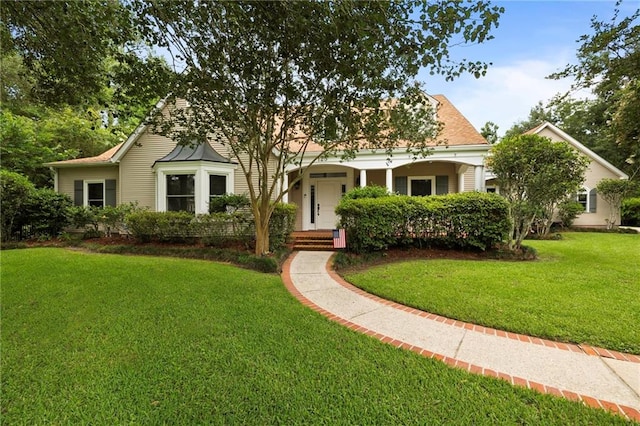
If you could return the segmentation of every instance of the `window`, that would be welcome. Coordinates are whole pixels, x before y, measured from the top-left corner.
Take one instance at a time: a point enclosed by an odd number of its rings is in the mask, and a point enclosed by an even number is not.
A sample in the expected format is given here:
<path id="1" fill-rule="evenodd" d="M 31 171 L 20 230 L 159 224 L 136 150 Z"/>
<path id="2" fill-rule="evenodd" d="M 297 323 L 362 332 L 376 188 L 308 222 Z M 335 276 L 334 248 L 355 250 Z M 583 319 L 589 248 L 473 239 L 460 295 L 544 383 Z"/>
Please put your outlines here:
<path id="1" fill-rule="evenodd" d="M 182 211 L 195 212 L 195 174 L 175 174 L 175 175 L 166 175 L 167 195 L 167 211 Z"/>
<path id="2" fill-rule="evenodd" d="M 211 174 L 209 177 L 209 193 L 210 197 L 222 196 L 227 192 L 226 181 L 226 175 L 215 175 Z"/>
<path id="3" fill-rule="evenodd" d="M 577 192 L 576 201 L 583 206 L 584 210 L 585 211 L 589 211 L 589 197 L 587 188 L 583 188 Z"/>
<path id="4" fill-rule="evenodd" d="M 86 206 L 100 207 L 100 208 L 104 207 L 105 194 L 104 189 L 104 182 L 87 182 L 86 184 L 87 188 L 86 191 L 87 199 Z"/>
<path id="5" fill-rule="evenodd" d="M 435 179 L 432 177 L 419 177 L 415 178 L 409 178 L 409 195 L 414 196 L 429 196 L 434 194 L 434 184 Z"/>

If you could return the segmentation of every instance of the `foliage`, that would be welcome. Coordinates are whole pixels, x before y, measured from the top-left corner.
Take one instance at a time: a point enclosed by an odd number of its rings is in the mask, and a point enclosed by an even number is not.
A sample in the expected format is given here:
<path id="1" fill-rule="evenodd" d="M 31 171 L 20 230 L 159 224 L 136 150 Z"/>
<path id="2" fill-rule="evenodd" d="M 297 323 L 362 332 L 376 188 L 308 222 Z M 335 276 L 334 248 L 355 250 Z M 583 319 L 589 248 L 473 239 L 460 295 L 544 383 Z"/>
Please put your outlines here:
<path id="1" fill-rule="evenodd" d="M 493 247 L 504 240 L 508 229 L 507 204 L 501 197 L 494 194 L 474 193 L 462 193 L 426 197 L 392 196 L 380 198 L 342 199 L 335 211 L 340 215 L 340 226 L 346 229 L 347 244 L 348 250 L 359 253 L 381 250 L 395 246 L 422 245 L 466 249 L 485 250 Z"/>
<path id="2" fill-rule="evenodd" d="M 582 213 L 584 212 L 584 206 L 573 199 L 567 199 L 558 204 L 558 216 L 563 227 L 566 228 L 570 228 L 573 224 L 574 220 Z"/>
<path id="3" fill-rule="evenodd" d="M 637 187 L 636 183 L 628 180 L 614 179 L 602 179 L 596 186 L 598 193 L 609 205 L 609 217 L 607 220 L 607 229 L 611 229 L 615 226 L 620 223 L 620 210 L 623 199 L 624 199 L 632 194 L 636 191 Z"/>
<path id="4" fill-rule="evenodd" d="M 31 182 L 24 176 L 17 173 L 8 171 L 0 168 L 0 207 L 1 239 L 3 242 L 13 239 L 14 235 L 18 230 L 18 224 L 21 216 L 35 188 Z"/>
<path id="5" fill-rule="evenodd" d="M 495 122 L 488 121 L 483 126 L 480 131 L 481 135 L 491 144 L 495 144 L 498 140 L 498 131 L 499 127 Z"/>
<path id="6" fill-rule="evenodd" d="M 344 194 L 343 199 L 352 199 L 371 198 L 375 198 L 386 197 L 391 195 L 388 191 L 386 187 L 381 186 L 377 185 L 368 185 L 364 187 L 355 187 L 350 190 Z"/>
<path id="7" fill-rule="evenodd" d="M 77 229 L 84 230 L 85 234 L 85 237 L 95 237 L 99 236 L 99 217 L 98 212 L 99 208 L 94 206 L 70 206 L 67 210 L 67 215 L 71 225 L 72 226 Z"/>
<path id="8" fill-rule="evenodd" d="M 360 148 L 378 148 L 391 152 L 399 140 L 407 141 L 409 150 L 420 156 L 429 152 L 428 142 L 436 139 L 439 125 L 434 122 L 432 111 L 414 80 L 420 68 L 445 75 L 448 80 L 467 72 L 479 78 L 488 66 L 482 62 L 464 61 L 457 63 L 449 60 L 449 46 L 487 41 L 503 9 L 482 1 L 469 3 L 453 2 L 433 4 L 419 1 L 401 2 L 363 2 L 348 0 L 333 2 L 148 2 L 140 0 L 131 2 L 143 36 L 149 44 L 163 46 L 183 62 L 185 70 L 174 75 L 167 101 L 171 114 L 158 114 L 156 123 L 159 130 L 184 145 L 212 136 L 226 146 L 246 177 L 256 229 L 256 254 L 269 251 L 269 222 L 274 206 L 302 176 L 291 180 L 288 188 L 281 188 L 284 173 L 293 166 L 307 167 L 330 154 L 340 152 L 344 158 L 352 157 Z M 321 146 L 322 154 L 307 154 L 311 141 Z M 186 99 L 189 106 L 180 106 L 179 99 Z"/>
<path id="9" fill-rule="evenodd" d="M 621 207 L 621 224 L 628 226 L 640 226 L 640 196 L 635 198 L 630 198 L 623 201 Z"/>
<path id="10" fill-rule="evenodd" d="M 565 143 L 555 143 L 547 138 L 528 134 L 506 138 L 491 148 L 491 155 L 487 160 L 488 168 L 495 174 L 497 183 L 500 187 L 500 193 L 509 202 L 509 215 L 511 222 L 508 245 L 510 249 L 519 249 L 524 239 L 530 231 L 532 224 L 536 218 L 542 219 L 544 223 L 542 234 L 546 235 L 549 231 L 556 206 L 570 194 L 578 190 L 584 179 L 584 175 L 589 161 Z"/>
<path id="11" fill-rule="evenodd" d="M 526 242 L 538 251 L 538 260 L 534 262 L 509 262 L 478 260 L 421 259 L 377 266 L 348 273 L 345 278 L 364 290 L 393 301 L 447 317 L 508 331 L 561 341 L 593 345 L 619 351 L 640 354 L 640 328 L 636 327 L 640 308 L 638 269 L 630 266 L 640 264 L 639 235 L 604 233 L 562 233 L 562 240 L 530 240 Z"/>
<path id="12" fill-rule="evenodd" d="M 250 201 L 246 194 L 226 194 L 222 196 L 211 198 L 209 205 L 209 213 L 233 213 L 240 210 L 247 209 L 250 205 Z"/>
<path id="13" fill-rule="evenodd" d="M 254 233 L 253 222 L 250 212 L 238 210 L 230 213 L 213 213 L 195 216 L 186 212 L 161 212 L 135 211 L 126 215 L 125 221 L 128 229 L 132 236 L 142 242 L 158 241 L 163 242 L 194 242 L 198 239 L 208 246 L 222 247 L 239 243 L 248 246 L 252 246 Z M 278 250 L 284 246 L 294 229 L 296 213 L 296 205 L 279 203 L 275 206 L 270 225 L 272 251 Z M 242 198 L 229 198 L 237 201 Z"/>
<path id="14" fill-rule="evenodd" d="M 29 237 L 55 237 L 59 235 L 69 223 L 67 213 L 67 209 L 72 205 L 72 201 L 67 195 L 58 193 L 51 189 L 43 188 L 33 190 L 18 220 L 19 226 L 28 228 Z"/>
<path id="15" fill-rule="evenodd" d="M 596 95 L 605 125 L 591 131 L 600 130 L 608 133 L 610 146 L 615 146 L 618 153 L 622 156 L 624 163 L 622 169 L 628 171 L 632 179 L 640 170 L 640 122 L 637 118 L 640 114 L 640 50 L 637 45 L 640 34 L 640 9 L 636 9 L 630 15 L 620 19 L 620 2 L 616 2 L 613 18 L 609 22 L 599 20 L 595 15 L 591 22 L 592 33 L 579 38 L 582 43 L 577 52 L 578 63 L 569 65 L 563 70 L 549 77 L 558 79 L 570 77 L 575 80 L 571 90 L 592 89 Z"/>
<path id="16" fill-rule="evenodd" d="M 135 212 L 140 211 L 136 203 L 128 203 L 115 206 L 106 206 L 102 207 L 90 206 L 72 206 L 67 209 L 67 215 L 74 228 L 84 230 L 85 234 L 85 238 L 90 238 L 102 236 L 103 231 L 106 236 L 111 237 L 113 232 L 123 234 L 128 232 L 126 224 L 126 216 Z"/>
<path id="17" fill-rule="evenodd" d="M 133 41 L 134 34 L 129 26 L 131 22 L 127 11 L 120 1 L 90 0 L 79 2 L 51 2 L 8 0 L 2 3 L 2 23 L 0 27 L 0 54 L 3 58 L 8 55 L 17 54 L 21 56 L 31 82 L 30 96 L 47 104 L 67 104 L 76 105 L 85 103 L 87 98 L 99 98 L 109 80 L 105 59 L 109 56 L 117 54 L 127 41 Z"/>

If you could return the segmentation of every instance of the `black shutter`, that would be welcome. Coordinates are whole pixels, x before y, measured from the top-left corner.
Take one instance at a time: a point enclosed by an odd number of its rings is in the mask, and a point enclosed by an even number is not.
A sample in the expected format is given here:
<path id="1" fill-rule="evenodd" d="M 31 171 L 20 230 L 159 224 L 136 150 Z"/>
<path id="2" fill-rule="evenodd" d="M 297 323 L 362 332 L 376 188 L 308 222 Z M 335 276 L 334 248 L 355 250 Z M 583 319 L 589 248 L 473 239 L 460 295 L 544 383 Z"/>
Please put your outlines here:
<path id="1" fill-rule="evenodd" d="M 596 189 L 592 189 L 589 193 L 589 213 L 594 213 L 596 212 L 597 204 L 597 193 Z"/>
<path id="2" fill-rule="evenodd" d="M 398 194 L 403 195 L 407 195 L 407 177 L 405 176 L 399 176 L 395 177 L 395 192 Z"/>
<path id="3" fill-rule="evenodd" d="M 116 207 L 116 180 L 110 179 L 112 180 L 105 180 L 105 206 L 111 206 Z"/>
<path id="4" fill-rule="evenodd" d="M 74 180 L 74 205 L 77 206 L 82 206 L 84 201 L 83 190 L 84 185 L 83 180 Z"/>
<path id="5" fill-rule="evenodd" d="M 444 175 L 445 176 L 436 176 L 436 195 L 440 195 L 447 194 L 448 192 L 448 176 Z"/>

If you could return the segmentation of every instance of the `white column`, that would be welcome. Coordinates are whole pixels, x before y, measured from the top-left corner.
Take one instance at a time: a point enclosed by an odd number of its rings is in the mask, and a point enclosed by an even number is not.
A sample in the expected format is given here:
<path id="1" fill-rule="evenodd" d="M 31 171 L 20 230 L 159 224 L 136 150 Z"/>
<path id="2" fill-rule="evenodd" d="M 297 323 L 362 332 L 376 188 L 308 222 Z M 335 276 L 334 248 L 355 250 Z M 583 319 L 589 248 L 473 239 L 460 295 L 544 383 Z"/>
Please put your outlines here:
<path id="1" fill-rule="evenodd" d="M 283 203 L 288 203 L 288 193 L 289 183 L 288 174 L 286 171 L 283 173 L 281 186 L 280 190 L 282 194 L 283 191 L 287 191 L 287 192 L 283 194 L 281 201 Z"/>
<path id="2" fill-rule="evenodd" d="M 393 193 L 393 185 L 392 170 L 391 168 L 387 168 L 386 171 L 386 186 L 387 190 L 389 193 Z"/>
<path id="3" fill-rule="evenodd" d="M 484 166 L 479 165 L 481 166 L 475 166 L 474 170 L 475 174 L 475 178 L 474 189 L 477 191 L 484 192 L 485 190 L 485 181 Z"/>
<path id="4" fill-rule="evenodd" d="M 361 169 L 363 170 L 360 170 L 360 187 L 365 187 L 367 183 L 367 172 L 365 169 Z"/>
<path id="5" fill-rule="evenodd" d="M 465 184 L 465 179 L 464 181 L 465 173 L 463 172 L 459 172 L 458 175 L 458 192 L 460 193 L 464 192 Z"/>

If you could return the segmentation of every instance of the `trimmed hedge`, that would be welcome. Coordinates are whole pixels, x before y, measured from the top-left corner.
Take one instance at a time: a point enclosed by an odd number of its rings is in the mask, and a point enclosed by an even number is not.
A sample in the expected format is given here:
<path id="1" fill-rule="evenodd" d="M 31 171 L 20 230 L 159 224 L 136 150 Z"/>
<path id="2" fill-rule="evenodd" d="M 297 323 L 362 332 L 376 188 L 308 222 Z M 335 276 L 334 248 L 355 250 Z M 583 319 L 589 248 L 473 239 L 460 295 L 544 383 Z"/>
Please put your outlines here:
<path id="1" fill-rule="evenodd" d="M 141 242 L 153 242 L 151 241 L 190 243 L 199 240 L 208 246 L 223 247 L 232 244 L 242 244 L 249 247 L 254 243 L 255 235 L 255 229 L 252 214 L 245 210 L 239 210 L 231 213 L 214 213 L 195 216 L 187 212 L 160 212 L 138 211 L 127 215 L 126 220 L 127 227 L 132 236 Z M 270 223 L 270 249 L 274 251 L 284 246 L 293 231 L 295 223 L 296 206 L 280 203 L 275 206 Z"/>
<path id="2" fill-rule="evenodd" d="M 629 226 L 640 226 L 640 197 L 623 200 L 621 207 L 621 221 L 622 225 Z"/>
<path id="3" fill-rule="evenodd" d="M 381 250 L 391 247 L 416 245 L 444 247 L 448 248 L 486 250 L 494 247 L 506 239 L 509 227 L 508 204 L 503 198 L 496 194 L 478 193 L 459 193 L 438 196 L 414 197 L 400 195 L 378 198 L 342 199 L 335 212 L 341 216 L 340 224 L 346 231 L 348 250 L 360 253 Z"/>

